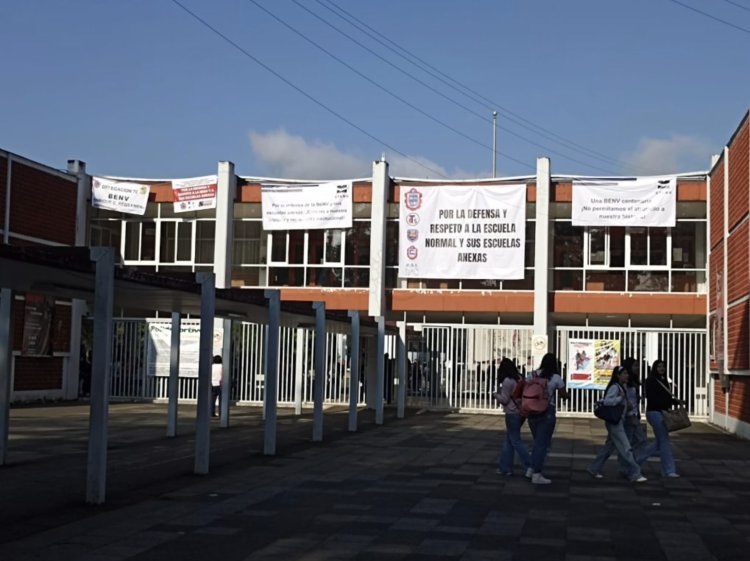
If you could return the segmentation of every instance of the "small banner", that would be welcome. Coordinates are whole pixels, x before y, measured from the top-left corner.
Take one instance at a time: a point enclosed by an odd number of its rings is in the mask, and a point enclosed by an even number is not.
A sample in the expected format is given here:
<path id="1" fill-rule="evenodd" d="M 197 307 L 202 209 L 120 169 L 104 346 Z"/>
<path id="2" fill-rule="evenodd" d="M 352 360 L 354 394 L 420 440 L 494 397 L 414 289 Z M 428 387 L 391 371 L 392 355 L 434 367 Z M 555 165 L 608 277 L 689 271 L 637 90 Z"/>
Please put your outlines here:
<path id="1" fill-rule="evenodd" d="M 172 182 L 174 206 L 174 212 L 176 213 L 209 209 L 216 208 L 217 182 L 218 180 L 216 175 L 174 180 Z"/>
<path id="2" fill-rule="evenodd" d="M 130 214 L 144 215 L 150 191 L 149 186 L 135 183 L 115 181 L 103 178 L 92 177 L 92 207 Z"/>
<path id="3" fill-rule="evenodd" d="M 573 182 L 572 209 L 572 226 L 631 226 L 654 227 L 674 227 L 676 222 L 676 177 L 647 177 L 624 180 L 577 180 Z"/>
<path id="4" fill-rule="evenodd" d="M 568 344 L 568 373 L 567 387 L 583 389 L 605 389 L 610 380 L 613 369 L 620 364 L 620 340 L 585 340 L 569 339 Z"/>
<path id="5" fill-rule="evenodd" d="M 407 278 L 468 279 L 524 279 L 526 185 L 402 187 L 399 215 L 399 276 Z"/>
<path id="6" fill-rule="evenodd" d="M 148 326 L 147 359 L 147 376 L 169 376 L 170 370 L 171 322 L 149 321 Z M 183 320 L 180 325 L 180 343 L 179 376 L 197 378 L 198 374 L 200 343 L 200 322 L 191 322 Z M 213 345 L 212 356 L 222 355 L 223 335 L 222 329 L 213 329 Z"/>
<path id="7" fill-rule="evenodd" d="M 264 230 L 341 229 L 351 228 L 353 223 L 352 192 L 352 181 L 342 181 L 318 184 L 294 185 L 261 185 L 262 205 L 262 222 Z"/>
<path id="8" fill-rule="evenodd" d="M 22 356 L 49 356 L 51 352 L 51 340 L 54 305 L 54 299 L 36 294 L 25 294 L 25 304 L 22 345 Z"/>

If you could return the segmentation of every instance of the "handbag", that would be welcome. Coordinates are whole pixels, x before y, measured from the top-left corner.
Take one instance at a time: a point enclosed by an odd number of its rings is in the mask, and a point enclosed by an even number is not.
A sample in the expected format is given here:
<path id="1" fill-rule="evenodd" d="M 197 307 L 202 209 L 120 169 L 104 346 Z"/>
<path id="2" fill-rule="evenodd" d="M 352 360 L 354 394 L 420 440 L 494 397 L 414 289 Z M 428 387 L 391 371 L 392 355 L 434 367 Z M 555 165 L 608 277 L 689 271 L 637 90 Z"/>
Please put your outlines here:
<path id="1" fill-rule="evenodd" d="M 609 423 L 616 424 L 621 420 L 625 410 L 625 404 L 613 405 L 604 405 L 602 401 L 596 401 L 594 408 L 594 415 L 599 418 Z"/>
<path id="2" fill-rule="evenodd" d="M 687 428 L 692 425 L 687 412 L 683 406 L 678 406 L 677 408 L 670 410 L 663 410 L 661 411 L 667 431 L 672 432 Z"/>
<path id="3" fill-rule="evenodd" d="M 674 409 L 661 411 L 665 426 L 668 432 L 672 432 L 684 429 L 692 426 L 686 409 L 681 404 Z M 675 399 L 677 399 L 667 386 L 657 379 L 656 381 Z"/>

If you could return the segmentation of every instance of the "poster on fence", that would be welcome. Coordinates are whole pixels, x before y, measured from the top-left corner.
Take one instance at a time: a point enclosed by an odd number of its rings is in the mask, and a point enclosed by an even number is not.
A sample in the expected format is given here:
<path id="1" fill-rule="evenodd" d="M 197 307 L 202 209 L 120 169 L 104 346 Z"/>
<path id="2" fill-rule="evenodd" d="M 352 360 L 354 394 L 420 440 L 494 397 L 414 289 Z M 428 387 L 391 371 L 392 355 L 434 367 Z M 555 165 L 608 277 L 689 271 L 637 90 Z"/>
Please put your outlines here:
<path id="1" fill-rule="evenodd" d="M 172 333 L 171 322 L 149 321 L 148 326 L 147 357 L 147 376 L 169 376 L 170 368 L 170 359 L 171 337 Z M 198 367 L 200 343 L 200 322 L 182 321 L 180 328 L 180 348 L 179 377 L 198 377 Z M 222 329 L 213 328 L 212 356 L 222 354 L 223 338 Z"/>
<path id="2" fill-rule="evenodd" d="M 605 389 L 610 380 L 613 368 L 620 364 L 620 340 L 611 340 L 569 339 L 568 344 L 568 376 L 567 387 L 583 389 Z"/>

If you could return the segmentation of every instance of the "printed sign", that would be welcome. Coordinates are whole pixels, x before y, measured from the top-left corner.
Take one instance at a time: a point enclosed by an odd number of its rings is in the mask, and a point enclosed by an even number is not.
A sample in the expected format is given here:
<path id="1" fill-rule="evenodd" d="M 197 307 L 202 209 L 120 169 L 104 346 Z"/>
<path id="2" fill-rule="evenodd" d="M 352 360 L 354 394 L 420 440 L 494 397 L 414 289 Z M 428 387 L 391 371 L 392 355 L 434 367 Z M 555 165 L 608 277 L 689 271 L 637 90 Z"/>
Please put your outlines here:
<path id="1" fill-rule="evenodd" d="M 208 176 L 176 180 L 172 180 L 172 185 L 174 201 L 174 212 L 176 213 L 209 209 L 216 208 L 217 181 L 217 175 Z"/>
<path id="2" fill-rule="evenodd" d="M 401 191 L 400 211 L 399 276 L 409 278 L 471 279 L 520 279 L 524 277 L 526 185 L 513 185 L 475 186 L 404 187 Z"/>
<path id="3" fill-rule="evenodd" d="M 22 356 L 48 356 L 51 352 L 51 330 L 54 307 L 54 299 L 40 295 L 27 293 L 25 297 L 25 303 L 22 346 Z"/>
<path id="4" fill-rule="evenodd" d="M 338 229 L 351 228 L 353 221 L 352 198 L 352 181 L 347 181 L 318 184 L 294 185 L 262 185 L 261 191 L 262 201 L 262 221 L 264 230 Z"/>
<path id="5" fill-rule="evenodd" d="M 579 180 L 573 182 L 572 211 L 572 226 L 617 226 L 674 227 L 676 222 L 676 177 L 649 177 L 624 180 Z"/>
<path id="6" fill-rule="evenodd" d="M 149 186 L 135 183 L 115 181 L 103 178 L 92 177 L 92 206 L 96 208 L 131 214 L 144 215 L 150 190 Z"/>
<path id="7" fill-rule="evenodd" d="M 171 322 L 148 321 L 147 376 L 169 376 L 170 368 Z M 179 377 L 198 377 L 198 372 L 200 341 L 200 323 L 183 320 L 180 325 L 180 350 Z M 223 335 L 222 329 L 213 329 L 213 345 L 212 356 L 222 355 Z"/>
<path id="8" fill-rule="evenodd" d="M 568 343 L 568 379 L 567 384 L 568 388 L 593 389 L 605 389 L 610 380 L 613 369 L 620 364 L 620 340 L 580 340 L 570 339 Z"/>

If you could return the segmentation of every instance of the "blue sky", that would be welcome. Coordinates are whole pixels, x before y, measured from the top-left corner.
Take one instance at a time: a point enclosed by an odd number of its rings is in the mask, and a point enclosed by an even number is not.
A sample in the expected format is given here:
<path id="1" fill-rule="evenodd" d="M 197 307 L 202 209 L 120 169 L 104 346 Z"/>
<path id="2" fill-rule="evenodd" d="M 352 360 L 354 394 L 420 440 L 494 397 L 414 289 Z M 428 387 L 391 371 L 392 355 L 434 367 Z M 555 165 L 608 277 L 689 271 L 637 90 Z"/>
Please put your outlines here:
<path id="1" fill-rule="evenodd" d="M 532 175 L 537 157 L 550 156 L 553 173 L 587 175 L 666 173 L 707 169 L 711 154 L 721 150 L 750 105 L 750 0 L 680 0 L 732 25 L 722 24 L 670 0 L 381 0 L 374 2 L 343 0 L 178 0 L 247 53 L 241 52 L 169 0 L 3 0 L 0 16 L 0 107 L 0 147 L 61 169 L 69 158 L 83 159 L 92 173 L 149 178 L 184 177 L 214 173 L 218 160 L 232 160 L 240 175 L 319 179 L 370 176 L 371 162 L 385 153 L 393 175 L 404 177 L 488 177 L 492 170 L 492 107 L 499 112 L 497 175 Z M 363 29 L 387 44 L 406 49 L 449 77 L 457 89 L 466 86 L 483 97 L 463 95 L 374 41 Z M 258 4 L 359 72 L 359 76 L 259 8 Z M 250 54 L 310 96 L 305 96 L 251 59 Z M 367 133 L 361 132 L 311 100 L 311 96 Z M 365 50 L 338 31 L 346 33 L 402 71 Z"/>

